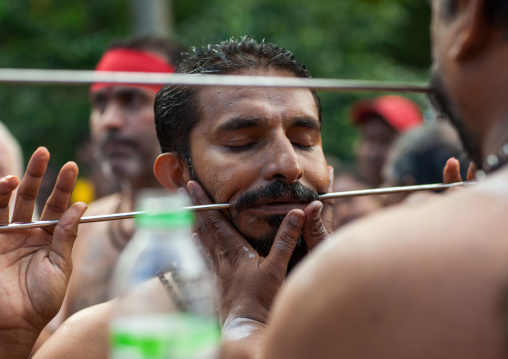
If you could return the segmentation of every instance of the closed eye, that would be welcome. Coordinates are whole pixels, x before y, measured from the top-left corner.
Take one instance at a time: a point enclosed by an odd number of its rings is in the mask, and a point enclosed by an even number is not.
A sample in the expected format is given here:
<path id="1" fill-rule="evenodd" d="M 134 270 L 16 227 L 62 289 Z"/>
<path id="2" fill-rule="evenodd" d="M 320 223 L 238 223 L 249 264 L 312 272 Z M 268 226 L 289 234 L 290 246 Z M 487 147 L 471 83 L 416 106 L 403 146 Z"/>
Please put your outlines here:
<path id="1" fill-rule="evenodd" d="M 227 146 L 228 150 L 231 152 L 242 152 L 247 151 L 251 149 L 255 146 L 256 143 L 250 143 L 246 144 L 237 146 Z"/>
<path id="2" fill-rule="evenodd" d="M 305 151 L 309 151 L 311 150 L 313 146 L 311 145 L 309 146 L 296 143 L 292 143 L 293 145 L 294 146 L 300 149 Z"/>

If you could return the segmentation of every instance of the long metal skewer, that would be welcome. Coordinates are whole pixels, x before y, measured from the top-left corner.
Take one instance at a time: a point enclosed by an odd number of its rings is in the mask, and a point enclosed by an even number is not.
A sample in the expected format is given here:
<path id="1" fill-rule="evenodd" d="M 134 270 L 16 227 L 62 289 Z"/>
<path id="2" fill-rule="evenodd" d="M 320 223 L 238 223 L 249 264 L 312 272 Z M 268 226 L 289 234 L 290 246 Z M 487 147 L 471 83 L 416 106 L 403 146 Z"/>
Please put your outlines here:
<path id="1" fill-rule="evenodd" d="M 435 184 L 419 185 L 395 187 L 360 190 L 330 193 L 318 196 L 320 200 L 344 198 L 361 196 L 389 194 L 411 192 L 435 190 L 441 190 L 464 185 L 471 184 L 474 182 L 458 182 L 449 184 Z M 83 217 L 81 218 L 80 223 L 87 223 L 125 219 L 133 218 L 146 212 L 129 212 L 122 213 Z M 50 220 L 48 221 L 41 221 L 26 223 L 15 223 L 4 226 L 0 226 L 0 232 L 22 229 L 30 229 L 55 226 L 59 220 Z M 229 208 L 230 204 L 213 204 L 209 205 L 203 205 L 184 207 L 184 209 L 190 210 L 196 212 Z"/>
<path id="2" fill-rule="evenodd" d="M 223 86 L 297 88 L 307 88 L 326 91 L 382 91 L 405 92 L 416 92 L 425 93 L 430 92 L 429 85 L 420 83 L 407 83 L 328 79 L 314 79 L 283 77 L 255 76 L 211 75 L 200 75 L 156 73 L 116 72 L 80 70 L 51 70 L 29 69 L 0 68 L 0 83 L 28 83 L 51 84 L 81 84 L 100 83 L 123 84 L 166 84 L 200 86 Z"/>

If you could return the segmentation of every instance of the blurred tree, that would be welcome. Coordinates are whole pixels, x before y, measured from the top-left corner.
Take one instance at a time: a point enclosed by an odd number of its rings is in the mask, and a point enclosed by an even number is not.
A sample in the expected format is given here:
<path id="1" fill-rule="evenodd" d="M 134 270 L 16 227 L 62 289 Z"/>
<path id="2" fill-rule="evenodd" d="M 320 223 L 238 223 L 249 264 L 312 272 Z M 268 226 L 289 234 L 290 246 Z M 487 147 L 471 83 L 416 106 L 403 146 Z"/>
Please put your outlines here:
<path id="1" fill-rule="evenodd" d="M 64 69 L 93 69 L 102 52 L 112 38 L 124 35 L 128 27 L 125 1 L 119 0 L 102 1 L 94 0 L 83 2 L 60 0 L 10 0 L 0 2 L 0 46 L 1 50 L 0 67 Z M 52 155 L 52 165 L 56 167 L 74 158 L 74 148 L 87 133 L 89 111 L 87 87 L 7 85 L 2 85 L 0 89 L 0 120 L 5 122 L 22 144 L 26 158 L 37 147 L 43 145 L 48 147 Z"/>
<path id="2" fill-rule="evenodd" d="M 430 64 L 428 30 L 429 9 L 425 2 L 410 0 L 362 0 L 346 1 L 324 0 L 240 0 L 173 0 L 175 37 L 184 44 L 198 46 L 223 40 L 233 36 L 251 35 L 258 40 L 265 39 L 292 50 L 300 61 L 306 64 L 314 77 L 403 81 L 425 81 L 427 69 Z M 129 2 L 124 0 L 91 0 L 87 1 L 43 0 L 9 0 L 0 2 L 0 47 L 2 51 L 0 67 L 92 69 L 111 38 L 128 36 L 131 28 L 129 23 Z M 53 163 L 57 165 L 74 158 L 74 147 L 87 132 L 89 107 L 86 87 L 25 86 L 1 85 L 0 90 L 0 120 L 4 121 L 21 141 L 26 154 L 30 154 L 39 145 L 48 146 L 53 156 Z M 325 127 L 323 138 L 325 150 L 347 160 L 351 158 L 355 132 L 349 124 L 348 113 L 351 103 L 360 98 L 379 94 L 322 93 Z M 410 96 L 424 105 L 425 101 L 419 96 Z"/>
<path id="3" fill-rule="evenodd" d="M 430 64 L 428 25 L 430 9 L 425 2 L 410 0 L 364 0 L 346 1 L 324 0 L 309 1 L 305 0 L 247 0 L 243 1 L 217 0 L 188 0 L 184 2 L 175 2 L 177 33 L 186 43 L 198 46 L 236 36 L 249 34 L 258 40 L 264 39 L 289 49 L 307 66 L 314 77 L 400 81 L 424 81 L 427 69 Z M 347 160 L 351 160 L 353 144 L 356 134 L 349 124 L 348 111 L 352 102 L 361 97 L 379 95 L 375 94 L 352 94 L 322 93 L 325 128 L 323 136 L 325 150 Z M 422 104 L 426 103 L 421 96 L 410 96 Z"/>

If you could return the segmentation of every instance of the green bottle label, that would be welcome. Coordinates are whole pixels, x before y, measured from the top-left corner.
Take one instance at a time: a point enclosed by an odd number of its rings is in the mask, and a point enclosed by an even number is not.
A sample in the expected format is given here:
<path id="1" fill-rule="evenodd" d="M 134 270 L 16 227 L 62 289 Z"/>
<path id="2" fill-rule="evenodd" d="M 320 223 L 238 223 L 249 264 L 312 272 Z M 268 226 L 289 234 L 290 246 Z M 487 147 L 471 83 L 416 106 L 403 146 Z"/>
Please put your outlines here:
<path id="1" fill-rule="evenodd" d="M 217 358 L 220 342 L 220 329 L 216 320 L 208 318 L 199 317 L 188 313 L 174 313 L 172 314 L 139 316 L 132 316 L 118 319 L 113 322 L 111 329 L 111 338 L 112 354 L 111 359 L 164 359 Z"/>
<path id="2" fill-rule="evenodd" d="M 136 225 L 142 227 L 151 227 L 168 228 L 183 227 L 192 226 L 194 222 L 194 214 L 190 211 L 186 211 L 178 210 L 174 212 L 153 212 L 147 211 L 146 213 L 138 215 L 136 218 Z"/>

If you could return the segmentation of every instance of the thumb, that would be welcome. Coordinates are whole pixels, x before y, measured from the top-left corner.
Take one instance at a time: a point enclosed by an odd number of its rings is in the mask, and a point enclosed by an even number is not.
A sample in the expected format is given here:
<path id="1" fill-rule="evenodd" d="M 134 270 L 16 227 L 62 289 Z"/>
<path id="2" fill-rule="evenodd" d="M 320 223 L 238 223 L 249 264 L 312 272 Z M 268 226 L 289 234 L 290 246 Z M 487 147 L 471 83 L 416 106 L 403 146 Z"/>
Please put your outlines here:
<path id="1" fill-rule="evenodd" d="M 305 216 L 302 210 L 296 209 L 290 211 L 283 221 L 274 240 L 273 244 L 267 257 L 262 263 L 275 269 L 276 273 L 282 273 L 285 277 L 289 262 L 297 243 L 299 237 L 302 231 Z"/>

